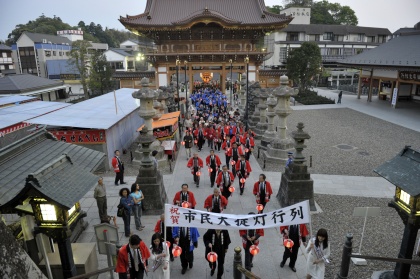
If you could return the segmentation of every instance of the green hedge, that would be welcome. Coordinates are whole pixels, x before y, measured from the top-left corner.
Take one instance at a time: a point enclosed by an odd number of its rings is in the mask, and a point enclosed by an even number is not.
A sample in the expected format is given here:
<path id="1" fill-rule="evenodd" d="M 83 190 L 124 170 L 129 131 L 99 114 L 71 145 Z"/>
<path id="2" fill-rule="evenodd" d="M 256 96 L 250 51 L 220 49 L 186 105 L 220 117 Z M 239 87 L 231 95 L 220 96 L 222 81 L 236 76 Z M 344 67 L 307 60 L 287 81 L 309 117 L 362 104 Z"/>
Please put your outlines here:
<path id="1" fill-rule="evenodd" d="M 316 92 L 309 90 L 308 90 L 304 92 L 299 92 L 299 94 L 298 95 L 294 97 L 296 101 L 304 105 L 308 105 L 327 104 L 335 104 L 335 100 L 330 99 L 323 96 L 319 96 Z"/>

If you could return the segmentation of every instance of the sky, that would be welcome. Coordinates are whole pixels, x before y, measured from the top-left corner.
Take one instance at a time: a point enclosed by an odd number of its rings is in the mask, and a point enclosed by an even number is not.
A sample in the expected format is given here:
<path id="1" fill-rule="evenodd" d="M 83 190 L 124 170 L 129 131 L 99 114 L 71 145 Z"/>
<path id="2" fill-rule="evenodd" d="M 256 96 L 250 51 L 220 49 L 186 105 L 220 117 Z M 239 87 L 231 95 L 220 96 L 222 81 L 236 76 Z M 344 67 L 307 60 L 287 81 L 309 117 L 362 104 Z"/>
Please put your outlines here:
<path id="1" fill-rule="evenodd" d="M 1 0 L 0 19 L 0 40 L 6 40 L 9 33 L 14 29 L 17 24 L 26 24 L 29 20 L 33 20 L 43 14 L 49 17 L 57 16 L 67 23 L 73 26 L 77 25 L 79 21 L 83 21 L 87 24 L 94 23 L 99 24 L 103 27 L 113 28 L 123 30 L 124 28 L 118 20 L 119 16 L 142 14 L 147 0 L 74 0 L 66 2 L 54 0 L 43 0 L 39 1 L 27 0 Z M 329 0 L 329 2 L 349 6 L 354 10 L 359 21 L 359 26 L 388 28 L 392 32 L 402 27 L 412 27 L 418 22 L 420 22 L 420 0 Z M 283 5 L 283 0 L 265 0 L 266 6 L 279 5 Z M 174 2 L 183 0 L 172 0 Z"/>

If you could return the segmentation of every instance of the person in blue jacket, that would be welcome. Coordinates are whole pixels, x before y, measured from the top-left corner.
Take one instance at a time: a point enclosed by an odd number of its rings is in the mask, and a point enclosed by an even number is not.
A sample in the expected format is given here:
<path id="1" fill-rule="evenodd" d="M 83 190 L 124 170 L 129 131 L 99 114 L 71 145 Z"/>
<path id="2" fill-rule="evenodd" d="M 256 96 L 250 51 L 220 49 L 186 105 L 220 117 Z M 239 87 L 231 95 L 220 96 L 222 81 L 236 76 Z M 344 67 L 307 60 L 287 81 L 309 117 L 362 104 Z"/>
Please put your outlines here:
<path id="1" fill-rule="evenodd" d="M 187 267 L 192 268 L 194 259 L 194 252 L 193 254 L 194 248 L 198 248 L 198 239 L 200 236 L 197 228 L 193 227 L 173 227 L 172 233 L 175 243 L 181 247 L 182 251 L 180 256 L 182 269 L 181 273 L 183 274 L 187 271 Z"/>

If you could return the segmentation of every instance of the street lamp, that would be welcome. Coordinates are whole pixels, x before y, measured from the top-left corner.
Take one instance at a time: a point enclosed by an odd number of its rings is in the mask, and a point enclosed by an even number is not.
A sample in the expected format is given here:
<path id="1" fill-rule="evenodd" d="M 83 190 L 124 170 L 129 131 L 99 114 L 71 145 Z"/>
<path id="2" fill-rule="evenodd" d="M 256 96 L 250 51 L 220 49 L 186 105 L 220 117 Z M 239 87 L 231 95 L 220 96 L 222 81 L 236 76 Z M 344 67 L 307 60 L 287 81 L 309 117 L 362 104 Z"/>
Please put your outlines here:
<path id="1" fill-rule="evenodd" d="M 176 81 L 177 85 L 176 86 L 178 102 L 178 110 L 180 113 L 180 102 L 179 85 L 179 67 L 180 63 L 181 63 L 179 59 L 176 59 Z M 181 128 L 181 119 L 179 114 L 179 125 Z"/>
<path id="2" fill-rule="evenodd" d="M 265 69 L 265 55 L 264 53 L 263 60 L 263 69 Z M 262 48 L 262 51 L 265 53 L 267 49 L 266 48 Z"/>
<path id="3" fill-rule="evenodd" d="M 246 130 L 248 130 L 249 126 L 248 121 L 249 123 L 248 117 L 249 117 L 248 113 L 249 107 L 249 94 L 248 90 L 249 86 L 249 58 L 247 55 L 246 58 L 244 60 L 246 64 L 246 75 L 247 79 L 246 82 L 246 101 L 245 114 L 244 118 L 246 122 Z"/>
<path id="4" fill-rule="evenodd" d="M 186 75 L 188 61 L 186 60 L 184 60 L 184 77 L 185 89 L 186 105 L 186 112 L 184 113 L 187 113 L 188 107 L 188 92 L 187 77 L 187 73 Z"/>
<path id="5" fill-rule="evenodd" d="M 233 63 L 232 59 L 229 59 L 230 67 L 230 84 L 231 82 L 230 87 L 230 102 L 232 108 L 233 106 L 233 87 L 232 72 L 232 61 Z"/>

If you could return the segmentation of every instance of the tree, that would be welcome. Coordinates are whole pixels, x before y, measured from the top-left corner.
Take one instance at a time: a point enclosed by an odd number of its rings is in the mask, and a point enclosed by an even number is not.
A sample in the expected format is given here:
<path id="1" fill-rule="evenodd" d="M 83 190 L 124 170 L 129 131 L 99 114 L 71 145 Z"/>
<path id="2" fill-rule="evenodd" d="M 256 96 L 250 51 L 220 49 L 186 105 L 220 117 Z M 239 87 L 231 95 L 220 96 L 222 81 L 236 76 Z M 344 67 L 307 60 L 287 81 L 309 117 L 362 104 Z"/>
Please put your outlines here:
<path id="1" fill-rule="evenodd" d="M 358 19 L 354 11 L 348 6 L 342 6 L 338 3 L 330 3 L 325 0 L 318 2 L 314 2 L 311 8 L 311 24 L 325 24 L 348 25 L 358 25 Z"/>
<path id="2" fill-rule="evenodd" d="M 266 6 L 267 10 L 272 13 L 276 14 L 280 14 L 280 11 L 283 10 L 283 7 L 279 5 L 275 5 L 271 6 Z"/>
<path id="3" fill-rule="evenodd" d="M 284 0 L 285 8 L 296 7 L 312 7 L 313 3 L 313 0 Z"/>
<path id="4" fill-rule="evenodd" d="M 81 41 L 77 41 L 72 44 L 72 49 L 69 54 L 70 56 L 69 63 L 74 66 L 79 71 L 80 75 L 80 82 L 83 88 L 85 99 L 89 99 L 88 83 L 89 71 L 90 66 L 89 65 L 89 59 L 88 48 L 93 47 L 88 41 L 82 40 Z"/>
<path id="5" fill-rule="evenodd" d="M 91 68 L 88 85 L 90 90 L 91 90 L 92 94 L 103 94 L 112 90 L 113 84 L 111 80 L 112 74 L 111 68 L 109 64 L 106 59 L 106 56 L 102 53 L 96 50 L 91 56 Z"/>
<path id="6" fill-rule="evenodd" d="M 289 54 L 286 67 L 289 78 L 290 78 L 298 83 L 300 92 L 306 92 L 309 86 L 311 81 L 319 72 L 319 68 L 322 62 L 322 59 L 319 47 L 315 42 L 304 42 L 300 48 L 293 49 Z"/>

